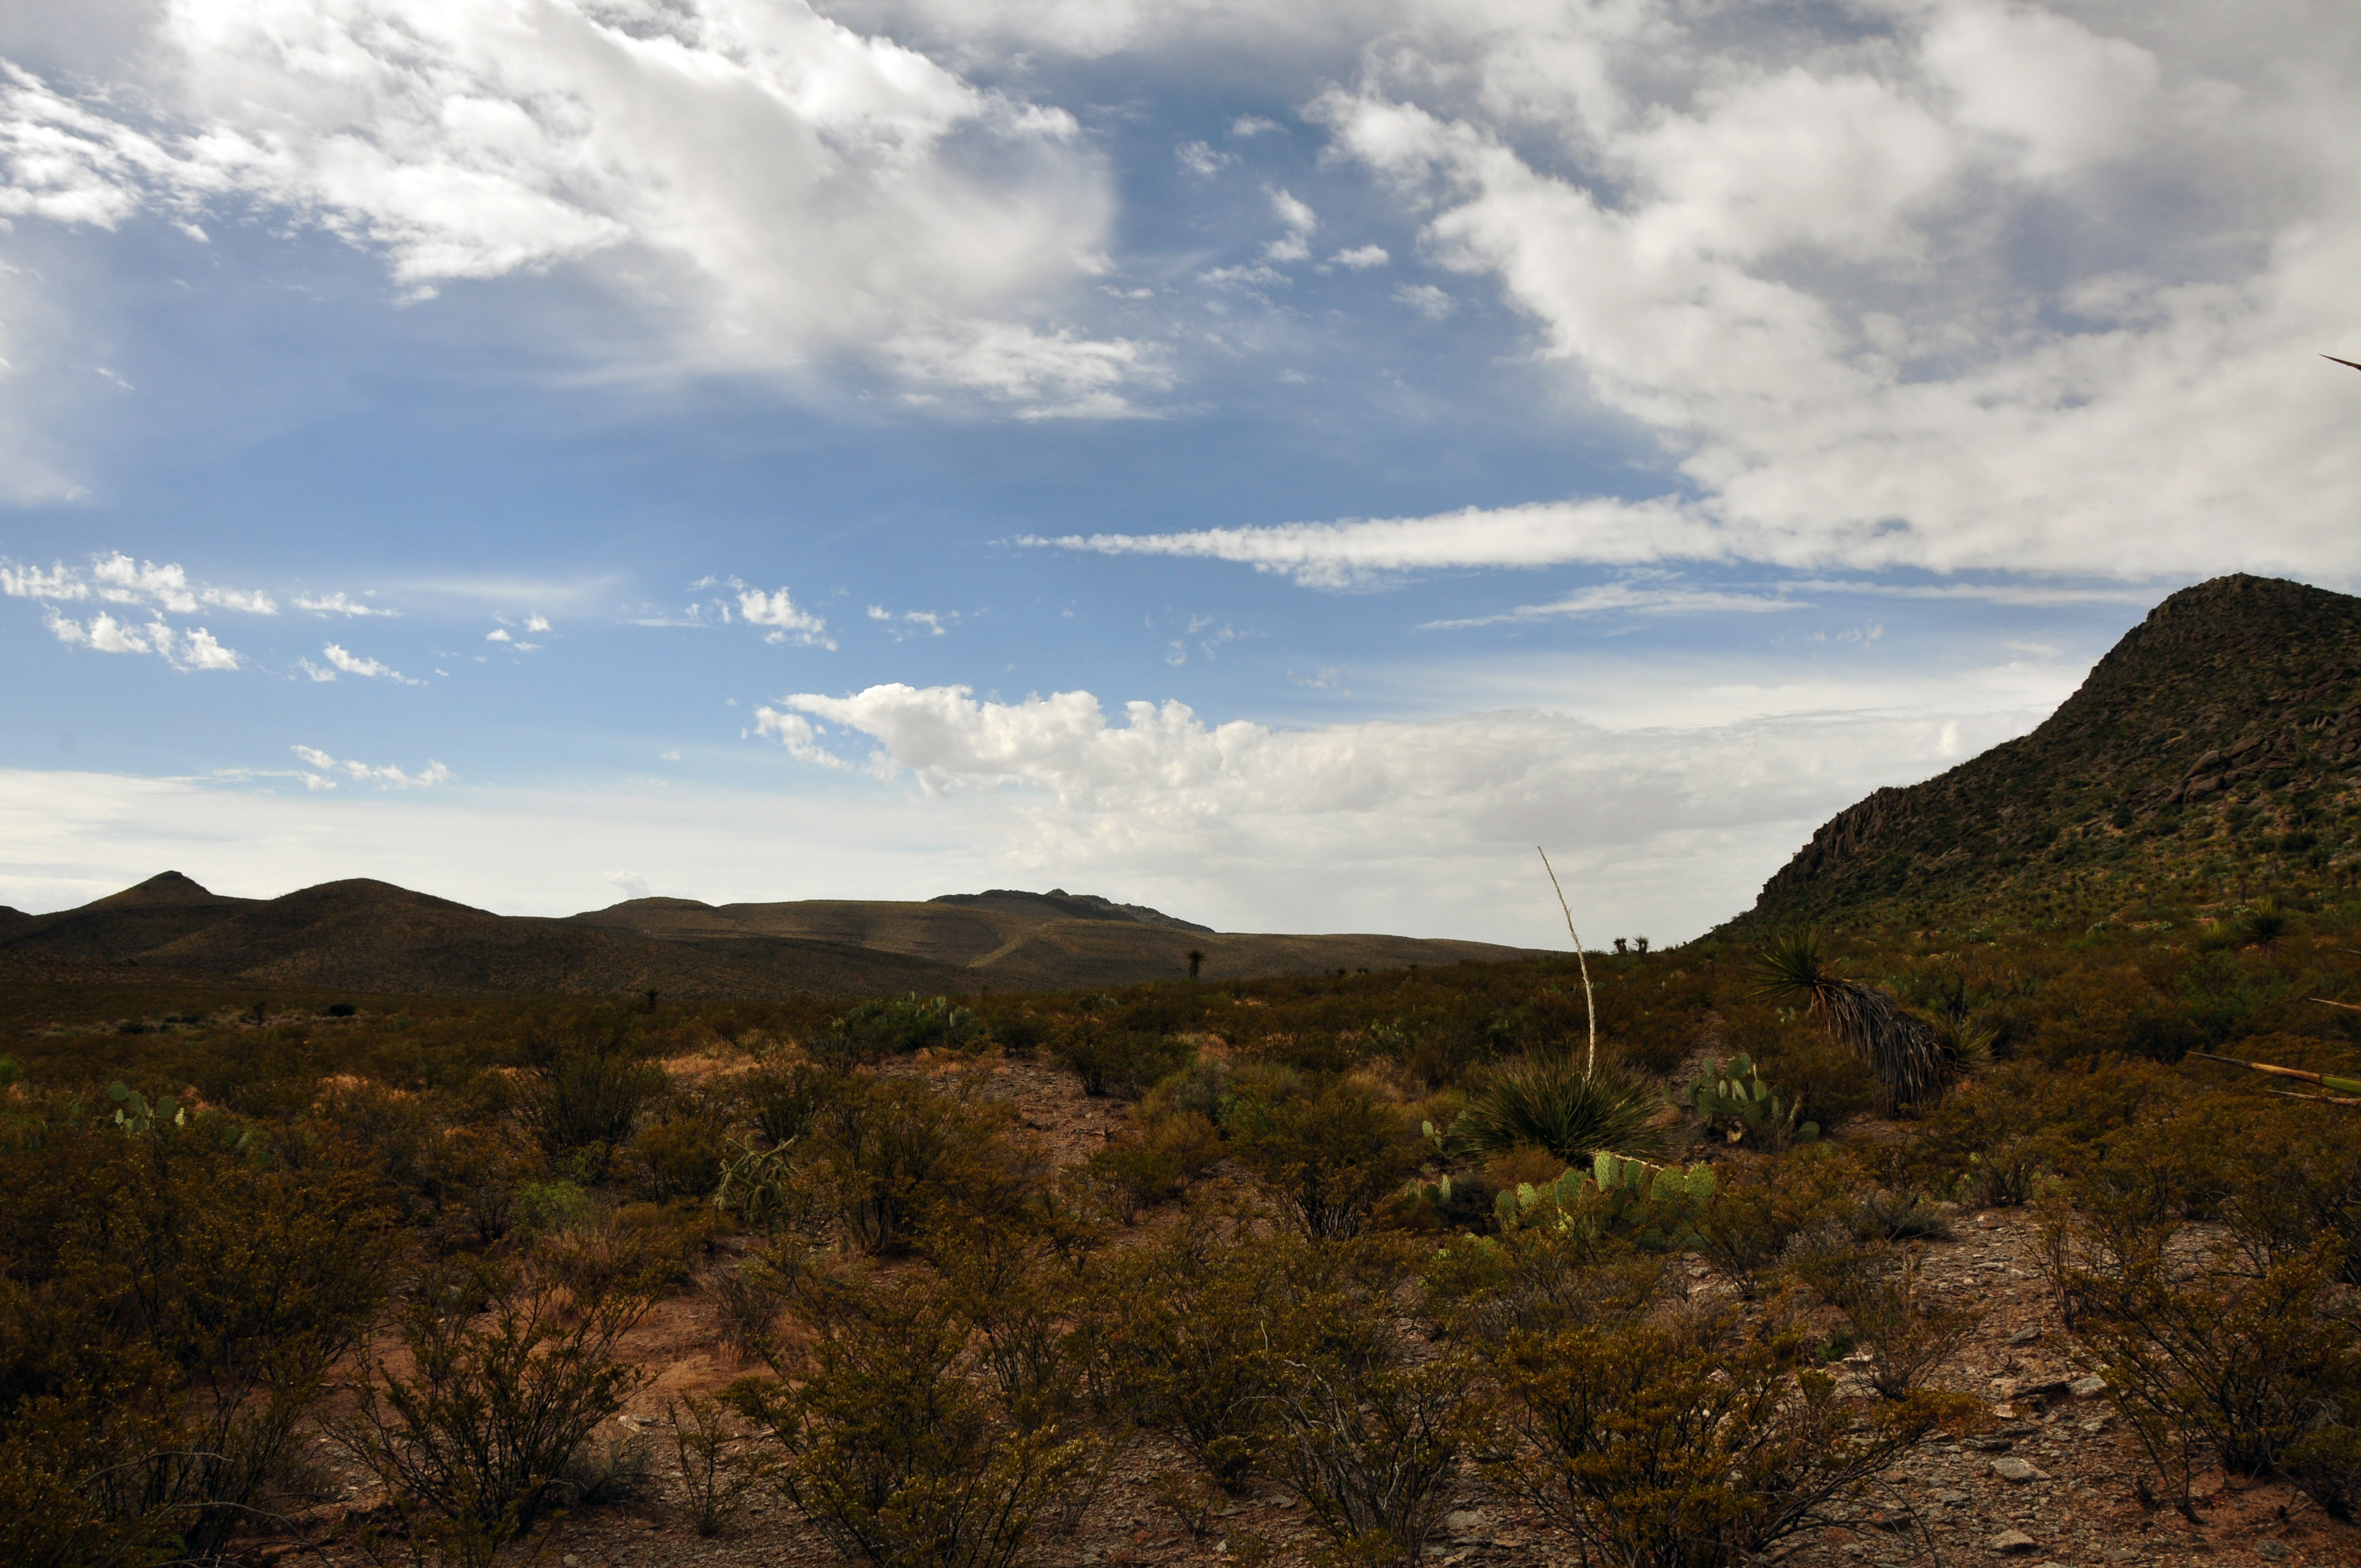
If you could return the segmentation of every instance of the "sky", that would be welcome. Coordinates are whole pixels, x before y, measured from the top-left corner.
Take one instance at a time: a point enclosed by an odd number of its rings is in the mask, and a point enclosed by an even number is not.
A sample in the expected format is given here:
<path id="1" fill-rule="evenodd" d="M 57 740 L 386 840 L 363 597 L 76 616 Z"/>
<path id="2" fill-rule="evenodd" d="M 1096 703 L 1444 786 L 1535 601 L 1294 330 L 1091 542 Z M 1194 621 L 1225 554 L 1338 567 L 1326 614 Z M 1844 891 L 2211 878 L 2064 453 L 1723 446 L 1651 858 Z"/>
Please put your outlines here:
<path id="1" fill-rule="evenodd" d="M 1550 850 L 1586 940 L 1683 940 L 1741 911 L 1822 819 L 1875 787 L 1922 780 L 2037 723 L 2161 597 L 2234 570 L 2352 589 L 2361 574 L 2361 376 L 2318 355 L 2361 358 L 2361 12 L 2349 5 L 1845 0 L 11 0 L 0 16 L 0 904 L 68 908 L 170 867 L 240 896 L 368 875 L 510 914 L 559 915 L 653 894 L 721 903 L 1064 886 L 1243 931 L 1379 931 L 1564 946 L 1536 845 Z"/>

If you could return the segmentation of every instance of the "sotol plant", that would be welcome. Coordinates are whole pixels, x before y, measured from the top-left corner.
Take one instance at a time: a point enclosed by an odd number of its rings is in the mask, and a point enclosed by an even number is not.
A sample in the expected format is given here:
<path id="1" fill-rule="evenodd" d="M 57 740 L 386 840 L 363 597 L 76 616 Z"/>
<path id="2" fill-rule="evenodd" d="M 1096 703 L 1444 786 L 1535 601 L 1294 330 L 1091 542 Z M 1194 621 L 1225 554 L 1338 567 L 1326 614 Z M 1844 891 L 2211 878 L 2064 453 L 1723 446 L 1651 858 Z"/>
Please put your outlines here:
<path id="1" fill-rule="evenodd" d="M 1934 1025 L 1904 1011 L 1884 991 L 1838 975 L 1821 950 L 1817 934 L 1806 931 L 1781 936 L 1763 949 L 1759 960 L 1762 996 L 1802 1004 L 1836 1042 L 1859 1055 L 1877 1075 L 1886 1110 L 1929 1109 L 1942 1098 L 1947 1086 L 1945 1054 Z"/>

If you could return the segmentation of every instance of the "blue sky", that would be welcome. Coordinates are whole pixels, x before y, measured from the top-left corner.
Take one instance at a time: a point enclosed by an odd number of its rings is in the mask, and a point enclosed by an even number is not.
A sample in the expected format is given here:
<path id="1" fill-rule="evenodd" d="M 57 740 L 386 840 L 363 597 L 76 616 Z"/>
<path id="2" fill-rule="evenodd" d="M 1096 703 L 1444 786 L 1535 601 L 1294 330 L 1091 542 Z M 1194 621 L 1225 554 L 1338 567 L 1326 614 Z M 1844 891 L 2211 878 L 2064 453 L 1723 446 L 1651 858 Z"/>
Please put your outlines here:
<path id="1" fill-rule="evenodd" d="M 371 874 L 511 913 L 565 913 L 647 891 L 706 898 L 917 897 L 990 885 L 1086 888 L 1237 929 L 1378 929 L 1546 943 L 1554 914 L 1532 845 L 1570 870 L 1586 936 L 1688 937 L 1737 909 L 1827 814 L 2031 727 L 2155 598 L 2221 571 L 2260 570 L 2350 588 L 2359 378 L 2311 356 L 2355 350 L 2356 23 L 2341 9 L 1881 0 L 1794 11 L 1691 0 L 1154 5 L 945 0 L 812 7 L 767 0 L 33 0 L 0 18 L 0 903 L 62 908 L 170 865 L 241 894 Z"/>

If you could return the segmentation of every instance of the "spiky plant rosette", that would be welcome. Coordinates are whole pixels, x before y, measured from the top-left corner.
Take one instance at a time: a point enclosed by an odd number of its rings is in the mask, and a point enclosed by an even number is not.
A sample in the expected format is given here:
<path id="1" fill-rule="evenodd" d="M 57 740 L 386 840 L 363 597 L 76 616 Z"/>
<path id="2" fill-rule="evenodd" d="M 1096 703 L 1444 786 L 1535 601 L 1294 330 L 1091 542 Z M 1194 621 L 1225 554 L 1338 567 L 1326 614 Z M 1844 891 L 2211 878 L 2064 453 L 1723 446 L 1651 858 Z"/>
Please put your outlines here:
<path id="1" fill-rule="evenodd" d="M 1886 1111 L 1929 1108 L 1941 1099 L 1947 1086 L 1946 1053 L 1934 1025 L 1905 1012 L 1883 990 L 1838 975 L 1821 949 L 1816 932 L 1787 933 L 1773 939 L 1758 957 L 1759 995 L 1796 1005 L 1820 1024 L 1833 1040 L 1865 1061 L 1876 1075 Z"/>
<path id="2" fill-rule="evenodd" d="M 1521 1146 L 1540 1147 L 1571 1165 L 1584 1163 L 1603 1149 L 1639 1159 L 1660 1157 L 1667 1144 L 1660 1118 L 1664 1101 L 1654 1085 L 1619 1068 L 1605 1065 L 1587 1074 L 1569 1057 L 1543 1056 L 1502 1067 L 1453 1128 L 1468 1146 L 1486 1154 L 1504 1153 Z"/>

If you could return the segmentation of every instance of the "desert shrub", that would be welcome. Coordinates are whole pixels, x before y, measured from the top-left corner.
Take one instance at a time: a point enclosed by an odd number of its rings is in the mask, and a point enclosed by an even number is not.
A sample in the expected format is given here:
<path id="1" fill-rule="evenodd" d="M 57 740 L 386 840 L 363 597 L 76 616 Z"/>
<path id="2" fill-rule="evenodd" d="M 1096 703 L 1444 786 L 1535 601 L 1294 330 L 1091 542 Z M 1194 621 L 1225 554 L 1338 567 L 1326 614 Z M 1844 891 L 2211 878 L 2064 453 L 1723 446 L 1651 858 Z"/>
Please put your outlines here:
<path id="1" fill-rule="evenodd" d="M 806 1133 L 829 1096 L 843 1081 L 841 1075 L 815 1062 L 796 1061 L 769 1063 L 738 1080 L 751 1118 L 763 1139 L 774 1147 L 791 1144 Z"/>
<path id="2" fill-rule="evenodd" d="M 622 1163 L 633 1186 L 651 1199 L 710 1196 L 720 1183 L 723 1164 L 733 1151 L 728 1140 L 726 1124 L 719 1106 L 700 1097 L 678 1099 L 658 1117 L 641 1126 L 625 1147 Z"/>
<path id="3" fill-rule="evenodd" d="M 2339 1242 L 2323 1237 L 2301 1250 L 2284 1250 L 2253 1235 L 2189 1250 L 2176 1245 L 2179 1223 L 2133 1208 L 2097 1206 L 2080 1214 L 2054 1213 L 2044 1227 L 2045 1265 L 2074 1332 L 2103 1356 L 2110 1395 L 2135 1434 L 2169 1501 L 2194 1522 L 2191 1477 L 2210 1464 L 2239 1475 L 2290 1473 L 2332 1511 L 2349 1511 L 2353 1413 L 2361 1408 L 2361 1360 L 2355 1308 L 2337 1277 L 2345 1266 Z"/>
<path id="4" fill-rule="evenodd" d="M 1086 1094 L 1096 1097 L 1111 1094 L 1137 1097 L 1162 1079 L 1187 1065 L 1193 1052 L 1186 1044 L 1169 1036 L 1139 1030 L 1104 1026 L 1085 1020 L 1058 1037 L 1050 1049 L 1058 1061 L 1075 1074 Z"/>
<path id="5" fill-rule="evenodd" d="M 767 1477 L 767 1466 L 747 1453 L 744 1435 L 733 1425 L 728 1408 L 719 1401 L 690 1394 L 666 1406 L 678 1475 L 688 1502 L 691 1526 L 701 1538 L 715 1538 L 742 1506 L 747 1494 Z"/>
<path id="6" fill-rule="evenodd" d="M 1846 1192 L 1858 1180 L 1857 1168 L 1832 1149 L 1817 1145 L 1775 1160 L 1727 1162 L 1719 1168 L 1716 1190 L 1702 1227 L 1703 1251 L 1751 1299 L 1759 1293 L 1764 1272 L 1776 1264 L 1795 1239 L 1828 1221 L 1844 1204 Z"/>
<path id="7" fill-rule="evenodd" d="M 1358 1234 L 1377 1207 L 1394 1193 L 1421 1160 L 1421 1149 L 1400 1113 L 1358 1084 L 1337 1080 L 1317 1094 L 1261 1108 L 1249 1125 L 1240 1127 L 1235 1139 L 1237 1157 L 1269 1190 L 1306 1234 L 1316 1237 L 1348 1237 Z"/>
<path id="8" fill-rule="evenodd" d="M 1011 1416 L 993 1378 L 977 1376 L 972 1331 L 930 1282 L 906 1276 L 889 1281 L 854 1273 L 810 1278 L 801 1302 L 810 1338 L 787 1379 L 741 1379 L 726 1397 L 781 1453 L 775 1482 L 788 1501 L 840 1552 L 874 1563 L 921 1568 L 1003 1568 L 1017 1560 L 1068 1479 L 1087 1465 L 1090 1442 L 1049 1426 L 1028 1430 Z"/>
<path id="9" fill-rule="evenodd" d="M 1547 1333 L 1576 1326 L 1628 1325 L 1653 1310 L 1660 1301 L 1666 1276 L 1664 1257 L 1638 1251 L 1620 1239 L 1577 1233 L 1524 1229 L 1497 1237 L 1465 1235 L 1434 1251 L 1422 1269 L 1426 1311 L 1448 1337 L 1469 1340 L 1494 1354 L 1516 1333 Z"/>
<path id="10" fill-rule="evenodd" d="M 1541 1148 L 1569 1163 L 1585 1163 L 1600 1149 L 1643 1158 L 1662 1154 L 1666 1139 L 1660 1119 L 1664 1102 L 1653 1085 L 1610 1065 L 1587 1073 L 1568 1057 L 1534 1058 L 1502 1069 L 1477 1092 L 1453 1131 L 1455 1136 L 1479 1152 L 1497 1154 L 1524 1144 Z"/>
<path id="11" fill-rule="evenodd" d="M 41 1545 L 41 1520 L 15 1525 L 27 1557 L 80 1539 L 99 1554 L 149 1542 L 159 1527 L 197 1554 L 214 1553 L 251 1507 L 280 1486 L 296 1455 L 296 1431 L 324 1385 L 328 1367 L 360 1338 L 379 1300 L 394 1218 L 379 1186 L 360 1171 L 258 1169 L 241 1134 L 210 1117 L 155 1117 L 139 1095 L 126 1093 L 139 1113 L 11 1153 L 0 1167 L 0 1246 L 10 1265 L 0 1292 L 0 1428 L 11 1440 L 0 1461 L 24 1476 L 25 1497 L 76 1490 L 84 1500 L 51 1521 L 66 1533 Z"/>
<path id="12" fill-rule="evenodd" d="M 1759 1069 L 1804 1106 L 1825 1133 L 1878 1109 L 1879 1086 L 1873 1069 L 1855 1054 L 1823 1036 L 1798 1031 L 1773 1035 L 1753 1055 Z"/>
<path id="13" fill-rule="evenodd" d="M 521 1103 L 522 1116 L 553 1160 L 566 1163 L 586 1183 L 604 1179 L 613 1150 L 627 1141 L 642 1109 L 665 1089 L 664 1069 L 640 1058 L 630 1026 L 618 1020 L 592 1017 L 562 1031 L 538 1030 L 525 1043 L 533 1078 Z"/>
<path id="14" fill-rule="evenodd" d="M 1153 1206 L 1177 1196 L 1185 1185 L 1222 1157 L 1224 1146 L 1214 1127 L 1202 1114 L 1191 1112 L 1169 1116 L 1129 1131 L 1120 1141 L 1093 1154 L 1084 1164 L 1085 1170 L 1117 1196 L 1122 1218 L 1128 1223 L 1141 1208 Z"/>
<path id="15" fill-rule="evenodd" d="M 1496 1484 L 1575 1538 L 1585 1559 L 1658 1568 L 1718 1568 L 1747 1562 L 1808 1530 L 1830 1521 L 1888 1465 L 1969 1401 L 1921 1393 L 1861 1412 L 1837 1395 L 1831 1378 L 1807 1367 L 1806 1336 L 1789 1328 L 1742 1338 L 1730 1321 L 1711 1317 L 1511 1335 L 1499 1364 L 1509 1411 L 1490 1467 Z"/>
<path id="16" fill-rule="evenodd" d="M 546 1157 L 536 1141 L 506 1121 L 465 1123 L 445 1128 L 428 1150 L 426 1169 L 434 1199 L 449 1225 L 456 1226 L 482 1245 L 500 1241 L 522 1222 L 523 1193 L 530 1183 L 547 1173 Z"/>
<path id="17" fill-rule="evenodd" d="M 1463 1456 L 1480 1441 L 1488 1415 L 1481 1365 L 1471 1354 L 1454 1348 L 1421 1364 L 1410 1364 L 1389 1335 L 1391 1353 L 1372 1355 L 1300 1354 L 1284 1358 L 1269 1400 L 1272 1435 L 1264 1451 L 1266 1465 L 1301 1502 L 1346 1562 L 1407 1568 L 1421 1563 L 1444 1516 L 1460 1504 L 1466 1489 Z"/>
<path id="18" fill-rule="evenodd" d="M 1046 1171 L 1039 1148 L 1013 1132 L 1014 1111 L 998 1102 L 966 1102 L 921 1083 L 902 1080 L 854 1079 L 829 1100 L 803 1145 L 810 1153 L 797 1178 L 849 1247 L 872 1254 L 905 1251 L 932 1224 L 1016 1220 L 1042 1187 Z"/>
<path id="19" fill-rule="evenodd" d="M 1880 1187 L 1869 1190 L 1844 1206 L 1841 1222 L 1854 1239 L 1867 1244 L 1915 1240 L 1952 1240 L 1955 1233 L 1948 1218 L 1925 1194 Z"/>
<path id="20" fill-rule="evenodd" d="M 1194 1204 L 1173 1224 L 1112 1261 L 1094 1298 L 1093 1328 L 1112 1403 L 1126 1418 L 1170 1436 L 1217 1485 L 1233 1493 L 1244 1486 L 1264 1446 L 1277 1363 L 1267 1348 L 1266 1327 L 1279 1306 L 1287 1284 L 1270 1268 L 1268 1252 L 1233 1244 L 1230 1238 L 1248 1218 Z"/>
<path id="21" fill-rule="evenodd" d="M 616 1344 L 653 1300 L 652 1281 L 577 1269 L 565 1281 L 547 1264 L 508 1265 L 470 1258 L 431 1270 L 396 1317 L 396 1329 L 411 1365 L 401 1372 L 377 1353 L 365 1354 L 357 1381 L 357 1410 L 330 1429 L 343 1446 L 377 1476 L 413 1540 L 434 1545 L 450 1561 L 488 1565 L 504 1540 L 522 1533 L 543 1511 L 564 1498 L 566 1473 L 598 1426 L 612 1417 L 648 1375 L 615 1358 Z"/>
<path id="22" fill-rule="evenodd" d="M 1807 1234 L 1790 1256 L 1795 1273 L 1824 1299 L 1843 1312 L 1856 1339 L 1872 1346 L 1876 1353 L 1868 1369 L 1873 1388 L 1886 1399 L 1905 1398 L 1923 1386 L 1929 1374 L 1959 1351 L 1984 1316 L 1982 1309 L 1929 1299 L 1918 1288 L 1918 1259 L 1882 1243 L 1863 1245 L 1846 1234 L 1829 1227 Z"/>
<path id="23" fill-rule="evenodd" d="M 528 1235 L 547 1235 L 562 1233 L 589 1223 L 597 1209 L 589 1190 L 575 1182 L 559 1178 L 543 1181 L 523 1183 L 516 1189 L 512 1217 L 516 1228 Z"/>

